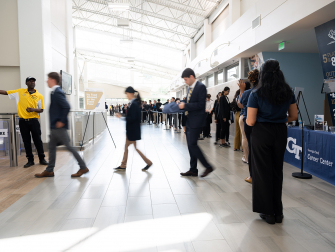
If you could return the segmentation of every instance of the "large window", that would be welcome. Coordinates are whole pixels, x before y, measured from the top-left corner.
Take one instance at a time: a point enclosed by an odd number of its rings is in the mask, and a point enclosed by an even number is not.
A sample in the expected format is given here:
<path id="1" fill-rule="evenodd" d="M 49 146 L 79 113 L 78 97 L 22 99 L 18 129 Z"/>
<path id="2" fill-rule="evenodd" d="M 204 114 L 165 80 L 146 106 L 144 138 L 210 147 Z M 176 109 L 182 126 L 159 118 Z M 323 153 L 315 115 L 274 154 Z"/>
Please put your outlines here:
<path id="1" fill-rule="evenodd" d="M 226 70 L 227 74 L 226 77 L 227 75 L 226 79 L 227 77 L 227 82 L 232 81 L 236 79 L 239 79 L 240 76 L 239 71 L 239 65 L 238 63 L 227 67 Z"/>
<path id="2" fill-rule="evenodd" d="M 214 85 L 214 74 L 213 74 L 207 77 L 207 87 L 213 87 Z"/>
<path id="3" fill-rule="evenodd" d="M 224 82 L 223 77 L 223 70 L 221 70 L 217 72 L 217 81 L 216 85 L 222 84 Z"/>

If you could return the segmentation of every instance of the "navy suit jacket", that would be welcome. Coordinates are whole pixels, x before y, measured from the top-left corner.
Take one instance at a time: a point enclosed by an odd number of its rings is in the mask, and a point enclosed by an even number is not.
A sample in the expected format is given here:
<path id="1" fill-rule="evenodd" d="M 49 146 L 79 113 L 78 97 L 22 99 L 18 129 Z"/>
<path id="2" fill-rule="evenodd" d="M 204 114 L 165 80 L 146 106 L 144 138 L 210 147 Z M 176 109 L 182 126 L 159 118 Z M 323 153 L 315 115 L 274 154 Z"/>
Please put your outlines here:
<path id="1" fill-rule="evenodd" d="M 52 129 L 56 129 L 56 123 L 59 121 L 65 124 L 64 128 L 68 129 L 68 119 L 67 117 L 70 110 L 70 106 L 63 91 L 60 87 L 57 87 L 54 92 L 51 93 L 51 103 L 49 108 L 50 128 Z"/>
<path id="2" fill-rule="evenodd" d="M 205 127 L 206 123 L 206 100 L 207 90 L 205 86 L 205 85 L 198 81 L 197 82 L 192 92 L 191 97 L 189 103 L 185 103 L 185 107 L 184 110 L 189 112 L 188 113 L 188 118 L 186 123 L 186 127 L 191 128 L 201 128 Z M 187 96 L 188 98 L 188 93 Z"/>
<path id="3" fill-rule="evenodd" d="M 135 99 L 127 110 L 126 115 L 126 134 L 129 141 L 132 141 L 141 140 L 141 130 L 140 126 L 141 120 L 141 109 L 137 101 Z"/>

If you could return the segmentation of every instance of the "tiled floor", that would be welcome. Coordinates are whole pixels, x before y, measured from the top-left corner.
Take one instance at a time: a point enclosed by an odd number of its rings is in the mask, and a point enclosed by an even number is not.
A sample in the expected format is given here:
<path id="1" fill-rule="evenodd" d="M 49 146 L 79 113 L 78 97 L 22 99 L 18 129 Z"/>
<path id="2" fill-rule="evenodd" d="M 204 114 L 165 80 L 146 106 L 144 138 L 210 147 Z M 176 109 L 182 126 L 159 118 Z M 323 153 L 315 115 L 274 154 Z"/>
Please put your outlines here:
<path id="1" fill-rule="evenodd" d="M 109 118 L 109 123 L 117 148 L 115 149 L 108 134 L 104 134 L 100 141 L 83 153 L 91 172 L 81 178 L 71 179 L 69 175 L 79 168 L 72 158 L 58 169 L 54 178 L 47 178 L 0 214 L 0 251 L 117 251 L 124 252 L 193 251 L 197 252 L 252 251 L 258 252 L 267 251 L 318 252 L 335 251 L 335 187 L 315 177 L 311 180 L 296 180 L 290 174 L 298 169 L 285 164 L 283 198 L 285 219 L 282 224 L 268 225 L 251 211 L 251 186 L 242 180 L 248 175 L 248 168 L 241 160 L 242 154 L 231 149 L 220 149 L 213 144 L 213 139 L 201 141 L 200 144 L 207 157 L 216 169 L 207 179 L 180 177 L 179 173 L 189 169 L 189 158 L 184 133 L 179 134 L 143 124 L 142 129 L 143 140 L 138 143 L 139 147 L 155 164 L 146 172 L 141 171 L 145 164 L 130 146 L 128 167 L 126 172 L 116 172 L 112 169 L 119 165 L 122 157 L 125 139 L 124 121 Z"/>

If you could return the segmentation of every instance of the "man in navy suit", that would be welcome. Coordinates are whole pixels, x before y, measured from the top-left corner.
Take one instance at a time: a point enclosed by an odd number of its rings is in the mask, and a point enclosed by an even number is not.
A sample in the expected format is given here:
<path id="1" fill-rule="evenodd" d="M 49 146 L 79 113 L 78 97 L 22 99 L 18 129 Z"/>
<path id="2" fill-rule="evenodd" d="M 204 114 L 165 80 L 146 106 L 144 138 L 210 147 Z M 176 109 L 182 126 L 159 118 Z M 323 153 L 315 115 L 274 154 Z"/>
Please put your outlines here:
<path id="1" fill-rule="evenodd" d="M 202 128 L 205 127 L 206 121 L 206 99 L 207 91 L 205 85 L 200 82 L 196 80 L 194 70 L 188 68 L 183 71 L 182 76 L 181 76 L 189 87 L 188 92 L 186 99 L 186 103 L 180 103 L 179 108 L 185 111 L 185 115 L 187 116 L 186 129 L 186 134 L 187 142 L 191 160 L 190 161 L 191 169 L 185 173 L 181 173 L 182 176 L 198 176 L 197 162 L 198 158 L 202 164 L 206 169 L 204 173 L 200 177 L 205 177 L 214 170 L 212 166 L 208 163 L 203 154 L 201 150 L 197 145 L 197 141 L 200 135 Z"/>
<path id="2" fill-rule="evenodd" d="M 68 128 L 68 119 L 67 117 L 70 110 L 70 106 L 66 99 L 65 94 L 61 88 L 59 84 L 61 79 L 59 74 L 55 72 L 48 73 L 48 85 L 51 90 L 51 102 L 49 110 L 50 127 L 51 129 L 50 133 L 49 152 L 49 164 L 46 169 L 46 170 L 39 174 L 35 174 L 35 177 L 39 178 L 48 177 L 54 177 L 54 170 L 56 158 L 56 149 L 57 145 L 65 145 L 68 150 L 73 154 L 77 161 L 80 167 L 79 171 L 76 173 L 71 175 L 71 177 L 79 177 L 88 172 L 90 170 L 87 168 L 85 163 L 78 153 L 70 144 L 70 140 L 67 132 Z"/>

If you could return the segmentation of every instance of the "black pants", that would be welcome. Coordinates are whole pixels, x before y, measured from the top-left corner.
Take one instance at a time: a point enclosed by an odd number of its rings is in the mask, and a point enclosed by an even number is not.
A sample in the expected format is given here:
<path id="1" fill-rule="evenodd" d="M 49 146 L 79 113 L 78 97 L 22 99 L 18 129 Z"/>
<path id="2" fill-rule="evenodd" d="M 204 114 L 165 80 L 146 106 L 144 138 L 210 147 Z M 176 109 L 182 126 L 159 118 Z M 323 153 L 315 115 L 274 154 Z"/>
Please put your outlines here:
<path id="1" fill-rule="evenodd" d="M 251 139 L 252 159 L 251 157 L 253 175 L 252 177 L 253 181 L 252 185 L 253 189 L 253 211 L 255 212 L 273 215 L 281 215 L 283 212 L 282 200 L 283 166 L 283 162 L 287 141 L 287 128 L 285 124 L 267 123 L 262 123 L 256 122 L 256 123 L 252 130 Z"/>
<path id="2" fill-rule="evenodd" d="M 162 122 L 163 118 L 163 114 L 162 113 L 158 113 L 157 125 L 159 122 L 159 120 L 162 124 L 163 120 Z M 159 112 L 161 112 L 160 110 Z"/>
<path id="3" fill-rule="evenodd" d="M 198 139 L 200 135 L 202 128 L 192 128 L 186 127 L 186 136 L 190 157 L 190 167 L 191 165 L 190 171 L 194 172 L 198 172 L 197 166 L 197 162 L 198 158 L 199 160 L 205 168 L 210 168 L 211 166 L 207 161 L 204 156 L 201 150 L 197 144 Z"/>
<path id="4" fill-rule="evenodd" d="M 221 121 L 219 120 L 217 120 L 216 127 L 216 141 L 220 140 L 221 128 Z"/>
<path id="5" fill-rule="evenodd" d="M 41 140 L 41 133 L 40 124 L 38 120 L 37 119 L 35 120 L 31 120 L 27 121 L 23 120 L 19 120 L 19 125 L 21 134 L 25 149 L 26 153 L 26 158 L 27 156 L 28 161 L 34 161 L 34 156 L 32 152 L 31 140 L 31 136 L 32 138 L 38 153 L 39 159 L 43 161 L 45 157 L 44 153 L 43 144 Z"/>
<path id="6" fill-rule="evenodd" d="M 225 139 L 228 143 L 229 139 L 229 127 L 230 125 L 228 120 L 227 119 L 225 123 L 222 118 L 220 122 L 221 126 L 220 139 Z"/>
<path id="7" fill-rule="evenodd" d="M 253 127 L 250 126 L 246 124 L 246 119 L 243 119 L 244 123 L 244 129 L 248 143 L 248 147 L 249 151 L 248 159 L 249 171 L 250 177 L 252 177 L 252 165 L 251 160 L 252 156 L 251 151 L 251 136 Z"/>
<path id="8" fill-rule="evenodd" d="M 207 113 L 206 121 L 206 125 L 203 130 L 203 133 L 204 137 L 208 137 L 210 134 L 210 125 L 212 122 L 212 115 Z"/>

